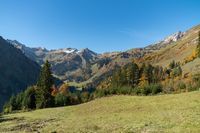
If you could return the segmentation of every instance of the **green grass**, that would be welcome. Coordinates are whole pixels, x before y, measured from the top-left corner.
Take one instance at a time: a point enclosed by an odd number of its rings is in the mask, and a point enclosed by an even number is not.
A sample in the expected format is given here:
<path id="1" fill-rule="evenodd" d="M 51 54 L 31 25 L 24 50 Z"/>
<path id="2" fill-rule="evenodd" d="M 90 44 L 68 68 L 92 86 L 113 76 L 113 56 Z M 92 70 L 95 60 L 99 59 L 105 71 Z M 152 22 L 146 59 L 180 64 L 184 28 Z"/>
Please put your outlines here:
<path id="1" fill-rule="evenodd" d="M 61 132 L 65 133 L 70 132 L 84 132 L 88 133 L 99 132 L 105 133 L 116 132 L 116 133 L 121 132 L 177 132 L 200 132 L 200 92 L 197 91 L 188 93 L 176 94 L 153 96 L 114 96 L 103 98 L 98 99 L 84 104 L 59 108 L 52 108 L 39 110 L 28 112 L 5 115 L 0 118 L 0 132 L 30 132 L 34 131 L 47 132 Z"/>

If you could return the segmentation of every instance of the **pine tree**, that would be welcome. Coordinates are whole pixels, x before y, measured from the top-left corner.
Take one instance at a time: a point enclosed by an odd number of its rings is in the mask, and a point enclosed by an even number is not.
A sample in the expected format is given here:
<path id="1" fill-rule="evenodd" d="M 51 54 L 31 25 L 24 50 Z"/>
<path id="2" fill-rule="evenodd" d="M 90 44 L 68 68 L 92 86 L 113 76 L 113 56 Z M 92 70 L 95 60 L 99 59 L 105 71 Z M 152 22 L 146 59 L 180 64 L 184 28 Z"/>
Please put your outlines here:
<path id="1" fill-rule="evenodd" d="M 131 64 L 127 66 L 126 73 L 126 78 L 128 85 L 129 86 L 133 85 L 134 77 L 134 71 L 133 64 Z"/>
<path id="2" fill-rule="evenodd" d="M 54 100 L 53 101 L 53 96 L 51 94 L 53 83 L 53 77 L 51 71 L 50 65 L 48 61 L 46 61 L 41 70 L 39 78 L 37 83 L 36 96 L 36 108 L 44 108 L 53 106 Z"/>
<path id="3" fill-rule="evenodd" d="M 35 93 L 35 87 L 33 86 L 31 86 L 27 88 L 24 93 L 24 98 L 22 104 L 23 104 L 23 108 L 26 109 L 35 109 L 36 107 L 36 102 L 35 104 L 36 100 L 35 97 L 36 93 L 35 95 L 36 91 Z"/>
<path id="4" fill-rule="evenodd" d="M 176 62 L 173 60 L 171 63 L 170 61 L 169 68 L 172 69 L 176 67 Z"/>
<path id="5" fill-rule="evenodd" d="M 140 74 L 138 65 L 135 63 L 133 65 L 134 78 L 133 79 L 133 85 L 134 87 L 138 85 L 140 77 Z"/>
<path id="6" fill-rule="evenodd" d="M 152 83 L 153 79 L 153 72 L 152 74 L 153 70 L 153 66 L 150 64 L 149 64 L 145 67 L 144 72 L 144 73 L 147 78 L 147 80 L 149 84 Z"/>
<path id="7" fill-rule="evenodd" d="M 11 109 L 10 110 L 12 111 L 17 109 L 16 96 L 12 95 L 10 99 L 9 104 Z"/>
<path id="8" fill-rule="evenodd" d="M 18 110 L 22 109 L 22 102 L 24 98 L 24 93 L 22 92 L 18 94 L 17 93 L 16 100 L 16 104 L 17 106 L 16 110 Z"/>
<path id="9" fill-rule="evenodd" d="M 198 42 L 196 50 L 197 54 L 197 55 L 200 59 L 200 32 L 199 30 L 198 37 Z"/>

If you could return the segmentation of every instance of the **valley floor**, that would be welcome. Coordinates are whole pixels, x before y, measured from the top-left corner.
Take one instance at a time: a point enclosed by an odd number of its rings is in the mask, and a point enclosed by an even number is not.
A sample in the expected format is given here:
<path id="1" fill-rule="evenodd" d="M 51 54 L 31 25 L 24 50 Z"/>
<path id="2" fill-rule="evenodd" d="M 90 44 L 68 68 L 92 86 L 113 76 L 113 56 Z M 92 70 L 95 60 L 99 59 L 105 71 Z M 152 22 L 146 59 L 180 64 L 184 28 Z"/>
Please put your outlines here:
<path id="1" fill-rule="evenodd" d="M 22 113 L 17 113 L 13 114 L 5 115 L 0 118 L 0 132 L 55 132 L 59 133 L 76 132 L 88 132 L 86 133 L 100 132 L 104 133 L 111 132 L 168 132 L 200 132 L 200 92 L 197 91 L 188 93 L 176 94 L 153 96 L 113 96 L 99 99 L 80 105 L 57 108 L 53 108 L 45 109 Z"/>

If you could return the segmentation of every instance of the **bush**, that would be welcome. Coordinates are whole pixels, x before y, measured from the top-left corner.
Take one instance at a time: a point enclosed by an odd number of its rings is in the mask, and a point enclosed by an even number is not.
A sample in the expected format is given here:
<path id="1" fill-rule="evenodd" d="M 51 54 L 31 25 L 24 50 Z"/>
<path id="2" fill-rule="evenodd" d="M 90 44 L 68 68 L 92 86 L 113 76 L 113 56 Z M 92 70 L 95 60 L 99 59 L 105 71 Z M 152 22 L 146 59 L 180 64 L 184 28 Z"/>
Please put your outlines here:
<path id="1" fill-rule="evenodd" d="M 12 111 L 11 104 L 10 106 L 9 102 L 8 102 L 4 104 L 3 109 L 3 113 L 8 114 L 6 113 L 11 113 Z"/>
<path id="2" fill-rule="evenodd" d="M 178 89 L 182 89 L 180 90 L 185 89 L 186 89 L 186 86 L 184 82 L 179 82 L 178 85 Z"/>
<path id="3" fill-rule="evenodd" d="M 58 93 L 55 97 L 55 105 L 58 106 L 64 106 L 68 105 L 69 101 L 68 97 L 61 93 Z"/>
<path id="4" fill-rule="evenodd" d="M 162 92 L 162 85 L 160 84 L 152 84 L 148 85 L 144 85 L 146 86 L 136 88 L 136 94 L 142 93 L 140 94 L 146 95 L 153 94 L 154 95 L 159 93 Z"/>
<path id="5" fill-rule="evenodd" d="M 152 92 L 152 94 L 157 94 L 161 92 L 162 92 L 162 85 L 160 84 L 152 84 L 150 85 Z"/>
<path id="6" fill-rule="evenodd" d="M 145 95 L 149 95 L 151 92 L 151 90 L 149 86 L 145 86 L 141 88 L 141 94 Z"/>
<path id="7" fill-rule="evenodd" d="M 135 95 L 139 95 L 143 92 L 141 92 L 142 88 L 140 87 L 135 87 L 132 93 L 137 94 Z"/>
<path id="8" fill-rule="evenodd" d="M 81 97 L 81 102 L 85 102 L 89 101 L 90 97 L 90 96 L 89 92 L 85 92 L 81 93 L 80 99 Z"/>

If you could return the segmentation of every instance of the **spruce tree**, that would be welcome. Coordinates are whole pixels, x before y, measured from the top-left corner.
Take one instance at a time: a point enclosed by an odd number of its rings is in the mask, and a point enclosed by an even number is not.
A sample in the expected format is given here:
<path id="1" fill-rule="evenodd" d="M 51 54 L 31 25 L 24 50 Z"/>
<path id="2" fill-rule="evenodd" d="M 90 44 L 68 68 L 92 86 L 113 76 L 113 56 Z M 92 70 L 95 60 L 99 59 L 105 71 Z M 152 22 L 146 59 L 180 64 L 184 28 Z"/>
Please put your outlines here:
<path id="1" fill-rule="evenodd" d="M 198 42 L 196 50 L 197 55 L 200 59 L 200 32 L 199 30 L 198 37 Z"/>
<path id="2" fill-rule="evenodd" d="M 11 111 L 16 110 L 17 110 L 16 96 L 12 95 L 9 102 L 10 108 Z"/>
<path id="3" fill-rule="evenodd" d="M 152 74 L 153 70 L 153 66 L 150 64 L 148 64 L 144 69 L 144 73 L 147 78 L 147 80 L 149 84 L 152 83 L 152 82 L 153 78 L 152 80 L 153 76 L 153 72 Z"/>
<path id="4" fill-rule="evenodd" d="M 31 86 L 27 88 L 24 93 L 24 98 L 22 104 L 23 104 L 23 108 L 26 109 L 35 109 L 36 107 L 35 101 L 36 103 L 35 95 L 36 91 L 35 93 L 35 87 L 33 86 Z"/>
<path id="5" fill-rule="evenodd" d="M 53 85 L 53 76 L 52 76 L 50 63 L 47 61 L 46 61 L 41 70 L 39 78 L 37 83 L 36 96 L 36 108 L 44 108 L 53 106 L 54 100 L 53 101 L 53 96 L 51 94 L 51 89 Z"/>
<path id="6" fill-rule="evenodd" d="M 133 86 L 134 77 L 134 73 L 133 70 L 134 72 L 133 64 L 129 64 L 127 67 L 126 72 L 126 78 L 128 86 Z"/>
<path id="7" fill-rule="evenodd" d="M 140 71 L 139 73 L 139 68 L 137 64 L 135 63 L 133 63 L 133 79 L 132 77 L 133 83 L 133 87 L 137 86 L 139 82 L 140 74 L 139 76 Z"/>

